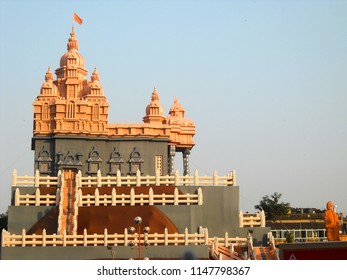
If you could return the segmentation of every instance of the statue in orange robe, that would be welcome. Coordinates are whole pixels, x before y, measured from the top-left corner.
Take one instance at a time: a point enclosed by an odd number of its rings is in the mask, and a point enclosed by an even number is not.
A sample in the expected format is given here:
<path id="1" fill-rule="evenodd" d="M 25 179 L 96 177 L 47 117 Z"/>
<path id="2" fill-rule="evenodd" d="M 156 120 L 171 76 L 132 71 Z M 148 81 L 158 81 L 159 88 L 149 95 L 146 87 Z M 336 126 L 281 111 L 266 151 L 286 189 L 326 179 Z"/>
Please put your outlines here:
<path id="1" fill-rule="evenodd" d="M 339 236 L 339 220 L 338 216 L 334 210 L 333 209 L 333 204 L 330 200 L 327 204 L 327 209 L 324 214 L 326 231 L 327 237 L 329 241 L 337 241 L 340 239 Z"/>

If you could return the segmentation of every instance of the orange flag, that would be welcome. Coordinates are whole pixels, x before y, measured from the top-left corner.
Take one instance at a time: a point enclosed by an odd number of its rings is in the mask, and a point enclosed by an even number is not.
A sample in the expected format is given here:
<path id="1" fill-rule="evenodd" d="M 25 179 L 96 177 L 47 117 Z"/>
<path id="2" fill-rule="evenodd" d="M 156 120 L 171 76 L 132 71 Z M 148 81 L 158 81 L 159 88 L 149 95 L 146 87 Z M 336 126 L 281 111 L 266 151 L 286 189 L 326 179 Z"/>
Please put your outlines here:
<path id="1" fill-rule="evenodd" d="M 81 25 L 83 22 L 83 21 L 75 12 L 74 14 L 74 21 Z"/>

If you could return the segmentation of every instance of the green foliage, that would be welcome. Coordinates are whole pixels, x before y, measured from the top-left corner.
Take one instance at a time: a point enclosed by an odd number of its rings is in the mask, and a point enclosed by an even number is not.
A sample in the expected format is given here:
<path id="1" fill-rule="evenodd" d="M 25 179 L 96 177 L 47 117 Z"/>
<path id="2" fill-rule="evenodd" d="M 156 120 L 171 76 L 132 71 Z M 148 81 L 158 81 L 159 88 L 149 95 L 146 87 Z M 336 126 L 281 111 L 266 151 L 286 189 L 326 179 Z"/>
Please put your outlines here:
<path id="1" fill-rule="evenodd" d="M 294 235 L 291 233 L 290 232 L 286 232 L 285 236 L 287 244 L 288 243 L 293 243 L 294 241 Z"/>
<path id="2" fill-rule="evenodd" d="M 8 214 L 7 212 L 5 213 L 0 214 L 0 231 L 2 231 L 2 229 L 6 229 L 7 231 L 8 218 Z"/>
<path id="3" fill-rule="evenodd" d="M 280 199 L 282 195 L 276 192 L 273 195 L 269 196 L 267 195 L 263 196 L 258 205 L 255 206 L 255 209 L 260 210 L 264 210 L 267 219 L 271 220 L 275 220 L 280 219 L 286 215 L 287 215 L 290 208 L 290 204 L 288 203 L 280 202 Z"/>

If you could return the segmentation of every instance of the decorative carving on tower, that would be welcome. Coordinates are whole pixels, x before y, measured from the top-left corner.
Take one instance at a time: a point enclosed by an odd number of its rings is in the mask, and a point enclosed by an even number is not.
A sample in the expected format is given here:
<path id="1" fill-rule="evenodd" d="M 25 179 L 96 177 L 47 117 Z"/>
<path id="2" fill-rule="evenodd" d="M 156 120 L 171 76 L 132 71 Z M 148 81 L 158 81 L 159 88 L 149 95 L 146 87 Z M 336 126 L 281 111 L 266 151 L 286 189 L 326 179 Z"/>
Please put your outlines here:
<path id="1" fill-rule="evenodd" d="M 78 41 L 73 28 L 67 44 L 67 52 L 60 58 L 60 67 L 55 71 L 57 78 L 55 81 L 52 73 L 49 68 L 45 76 L 45 82 L 42 84 L 41 91 L 34 102 L 34 135 L 71 134 L 94 135 L 108 135 L 108 109 L 109 105 L 105 96 L 99 79 L 99 74 L 95 68 L 90 81 L 86 80 L 88 71 L 84 68 L 84 58 L 78 51 Z"/>
<path id="2" fill-rule="evenodd" d="M 163 124 L 165 120 L 163 107 L 162 106 L 159 100 L 159 95 L 155 86 L 153 91 L 150 104 L 147 106 L 146 111 L 146 115 L 143 119 L 144 123 L 155 124 Z"/>
<path id="3" fill-rule="evenodd" d="M 83 165 L 81 159 L 82 155 L 79 151 L 75 154 L 73 154 L 69 149 L 64 157 L 64 155 L 62 152 L 58 152 L 56 155 L 57 161 L 57 166 L 58 170 L 60 170 L 64 168 L 74 168 L 80 170 L 82 166 Z"/>
<path id="4" fill-rule="evenodd" d="M 191 119 L 185 118 L 185 111 L 182 105 L 179 103 L 177 98 L 175 96 L 174 103 L 169 110 L 169 115 L 166 119 L 166 123 L 171 127 L 170 139 L 172 144 L 176 145 L 177 147 L 192 148 L 195 144 L 192 139 L 195 134 L 195 124 Z"/>

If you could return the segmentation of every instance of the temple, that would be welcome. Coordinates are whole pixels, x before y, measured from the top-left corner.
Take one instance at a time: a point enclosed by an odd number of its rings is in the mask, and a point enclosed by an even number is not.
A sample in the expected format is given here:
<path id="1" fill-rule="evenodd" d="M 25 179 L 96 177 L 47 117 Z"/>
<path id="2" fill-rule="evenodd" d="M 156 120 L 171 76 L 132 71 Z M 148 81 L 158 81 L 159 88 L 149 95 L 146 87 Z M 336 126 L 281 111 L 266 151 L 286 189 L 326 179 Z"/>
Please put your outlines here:
<path id="1" fill-rule="evenodd" d="M 178 151 L 183 154 L 184 174 L 189 174 L 189 154 L 194 145 L 195 125 L 192 120 L 185 117 L 185 111 L 176 97 L 168 115 L 164 116 L 164 110 L 160 102 L 158 90 L 154 87 L 150 102 L 146 108 L 142 123 L 112 124 L 108 122 L 108 111 L 110 106 L 104 94 L 98 73 L 95 67 L 89 81 L 87 77 L 88 72 L 85 68 L 84 58 L 78 51 L 78 41 L 73 29 L 67 44 L 67 52 L 60 58 L 60 67 L 55 71 L 57 79 L 53 80 L 53 74 L 48 67 L 40 92 L 33 104 L 34 108 L 34 123 L 32 143 L 32 148 L 35 152 L 35 169 L 39 170 L 41 174 L 56 175 L 58 171 L 71 168 L 77 171 L 81 170 L 82 174 L 95 175 L 99 169 L 104 174 L 115 175 L 119 169 L 121 174 L 134 175 L 139 169 L 142 174 L 153 174 L 158 171 L 163 175 L 174 173 L 174 157 Z"/>
<path id="2" fill-rule="evenodd" d="M 149 96 L 149 104 L 144 104 L 145 115 L 139 123 L 109 123 L 108 114 L 111 107 L 104 93 L 96 67 L 89 78 L 84 59 L 80 53 L 76 32 L 72 29 L 67 45 L 67 52 L 63 54 L 54 75 L 49 66 L 39 93 L 33 103 L 34 113 L 32 145 L 35 172 L 34 176 L 20 176 L 14 170 L 11 190 L 12 200 L 8 210 L 9 215 L 8 230 L 2 232 L 1 259 L 120 259 L 141 258 L 160 259 L 181 259 L 188 254 L 198 259 L 278 259 L 270 231 L 265 225 L 265 213 L 243 214 L 239 208 L 239 190 L 234 170 L 222 177 L 216 170 L 212 176 L 201 176 L 197 170 L 190 174 L 189 156 L 195 144 L 193 138 L 196 132 L 195 122 L 186 117 L 186 112 L 176 96 L 167 116 L 160 102 L 159 92 L 155 87 Z M 174 164 L 177 153 L 182 155 L 183 175 L 176 171 Z"/>

